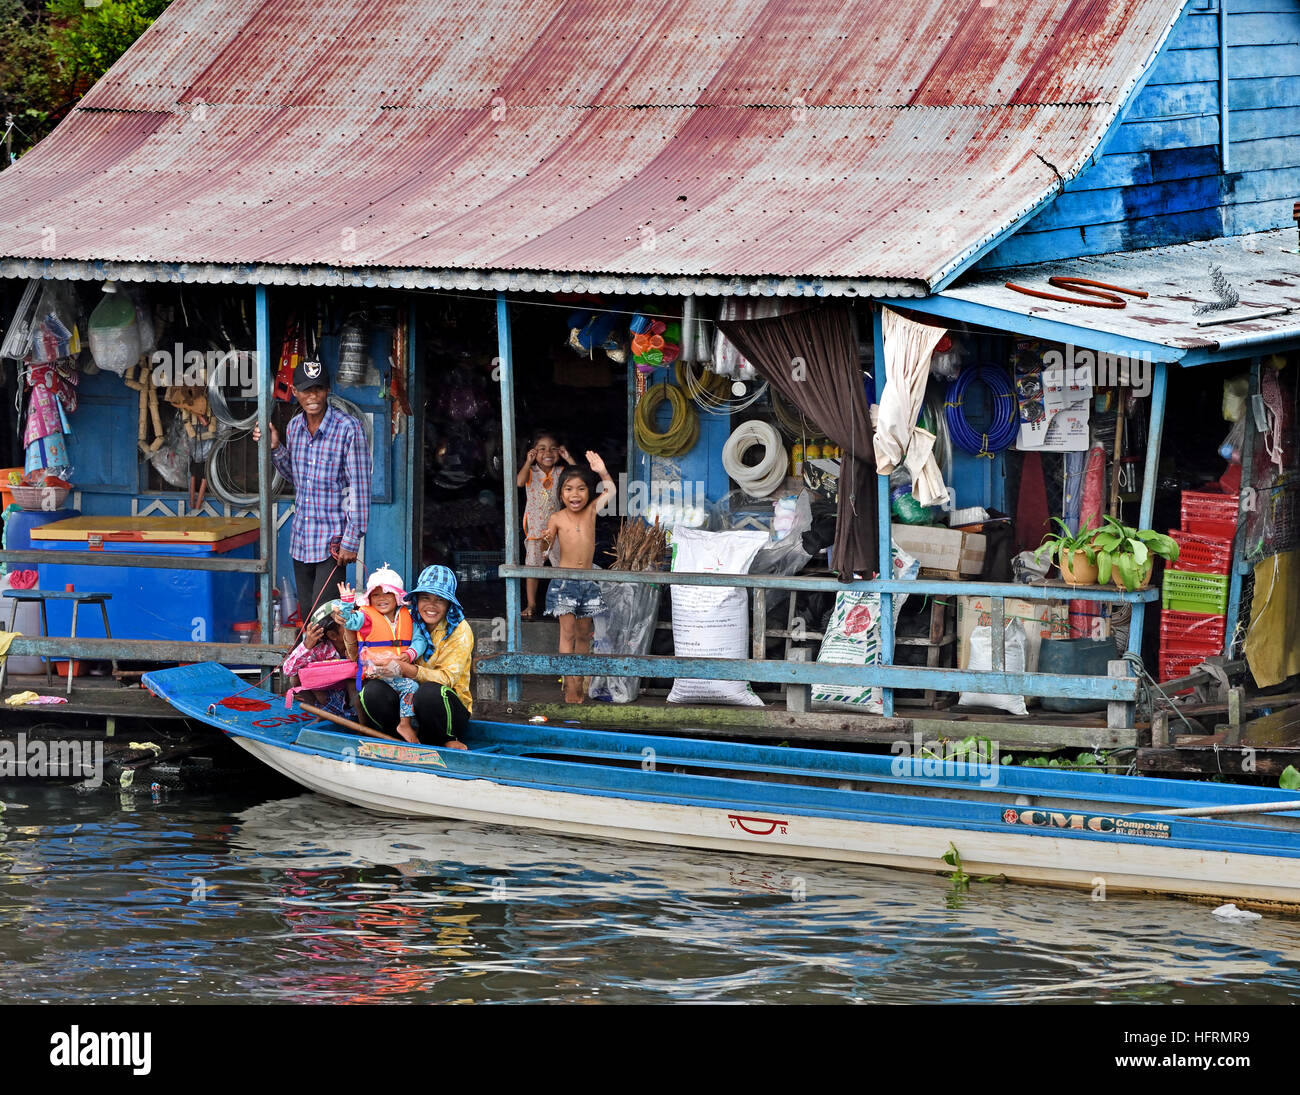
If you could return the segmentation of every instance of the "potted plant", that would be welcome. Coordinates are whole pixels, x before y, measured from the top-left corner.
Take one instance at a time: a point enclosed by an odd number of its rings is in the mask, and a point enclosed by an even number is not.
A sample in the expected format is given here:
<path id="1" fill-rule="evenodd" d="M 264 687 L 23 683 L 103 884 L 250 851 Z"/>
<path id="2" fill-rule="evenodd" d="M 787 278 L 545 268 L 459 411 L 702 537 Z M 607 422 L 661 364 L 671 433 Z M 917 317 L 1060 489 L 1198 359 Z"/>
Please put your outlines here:
<path id="1" fill-rule="evenodd" d="M 1130 592 L 1148 585 L 1156 555 L 1175 562 L 1179 556 L 1179 545 L 1168 536 L 1149 529 L 1139 530 L 1123 524 L 1107 514 L 1102 529 L 1093 536 L 1098 568 L 1098 580 L 1103 584 L 1113 579 L 1115 585 Z"/>
<path id="2" fill-rule="evenodd" d="M 1055 560 L 1065 581 L 1073 585 L 1092 585 L 1098 581 L 1099 573 L 1096 550 L 1092 542 L 1097 531 L 1091 527 L 1091 517 L 1077 533 L 1072 533 L 1067 524 L 1059 518 L 1051 518 L 1061 529 L 1060 534 L 1047 534 L 1034 554 L 1036 559 L 1040 561 L 1044 555 Z"/>

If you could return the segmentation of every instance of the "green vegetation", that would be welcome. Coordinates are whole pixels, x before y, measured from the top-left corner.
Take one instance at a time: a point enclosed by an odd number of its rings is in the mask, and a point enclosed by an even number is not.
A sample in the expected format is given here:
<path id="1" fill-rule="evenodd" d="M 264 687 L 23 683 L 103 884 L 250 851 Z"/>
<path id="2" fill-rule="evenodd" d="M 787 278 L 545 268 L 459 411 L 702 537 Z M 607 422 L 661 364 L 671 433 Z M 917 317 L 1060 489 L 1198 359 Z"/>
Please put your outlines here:
<path id="1" fill-rule="evenodd" d="M 1294 765 L 1288 765 L 1281 774 L 1279 781 L 1279 787 L 1284 790 L 1300 790 L 1300 773 Z"/>
<path id="2" fill-rule="evenodd" d="M 1178 560 L 1180 550 L 1177 543 L 1167 535 L 1150 530 L 1139 530 L 1123 524 L 1107 514 L 1102 529 L 1094 535 L 1092 542 L 1095 548 L 1100 584 L 1110 583 L 1113 569 L 1126 591 L 1134 591 L 1144 584 L 1149 578 L 1155 555 L 1171 561 Z"/>
<path id="3" fill-rule="evenodd" d="M 1109 764 L 1109 752 L 1102 750 L 1095 752 L 1086 752 L 1078 754 L 1075 759 L 1035 757 L 1022 761 L 1020 766 L 1031 767 L 1046 767 L 1091 772 L 1105 772 Z"/>
<path id="4" fill-rule="evenodd" d="M 47 134 L 168 5 L 167 0 L 0 0 L 0 133 L 4 133 L 4 116 L 13 115 L 12 150 L 18 156 Z"/>

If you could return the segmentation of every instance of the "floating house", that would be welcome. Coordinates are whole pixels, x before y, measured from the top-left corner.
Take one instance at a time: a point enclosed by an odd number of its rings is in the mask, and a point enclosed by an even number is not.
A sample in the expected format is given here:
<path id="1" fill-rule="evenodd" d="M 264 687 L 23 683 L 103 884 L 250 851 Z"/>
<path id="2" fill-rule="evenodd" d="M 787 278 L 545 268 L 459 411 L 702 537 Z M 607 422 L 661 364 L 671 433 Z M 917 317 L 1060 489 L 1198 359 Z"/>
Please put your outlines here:
<path id="1" fill-rule="evenodd" d="M 1252 648 L 1295 649 L 1294 443 L 1278 399 L 1293 398 L 1300 336 L 1300 130 L 1300 3 L 1295 0 L 1112 0 L 806 3 L 500 4 L 490 14 L 465 3 L 176 0 L 51 135 L 0 176 L 0 272 L 15 303 L 25 283 L 68 283 L 87 312 L 107 281 L 150 303 L 165 351 L 253 350 L 259 376 L 240 415 L 266 430 L 276 412 L 275 373 L 299 336 L 373 437 L 373 504 L 362 562 L 412 573 L 427 561 L 459 562 L 462 579 L 501 593 L 476 669 L 504 682 L 504 704 L 528 712 L 523 680 L 571 672 L 731 679 L 784 684 L 791 708 L 783 732 L 871 739 L 943 722 L 934 709 L 902 720 L 895 692 L 1041 697 L 1108 705 L 1093 721 L 962 722 L 1023 741 L 1132 748 L 1165 724 L 1138 708 L 1158 670 L 1160 588 L 1088 588 L 1086 599 L 1124 641 L 1102 673 L 1035 672 L 1008 664 L 1002 639 L 1011 601 L 1038 606 L 1081 599 L 1057 584 L 960 573 L 875 578 L 891 555 L 891 477 L 876 474 L 872 423 L 859 413 L 839 440 L 839 549 L 852 522 L 855 556 L 816 576 L 674 574 L 673 584 L 881 596 L 880 655 L 871 665 L 816 664 L 791 651 L 791 628 L 756 624 L 788 657 L 700 658 L 666 655 L 552 655 L 529 649 L 519 617 L 525 580 L 550 573 L 523 566 L 515 466 L 537 421 L 594 443 L 615 440 L 625 481 L 697 484 L 711 506 L 733 491 L 722 450 L 773 366 L 718 389 L 692 446 L 667 459 L 638 448 L 634 407 L 675 370 L 639 374 L 577 337 L 585 359 L 566 346 L 572 316 L 619 315 L 613 347 L 633 314 L 707 323 L 683 335 L 686 361 L 710 363 L 719 321 L 746 347 L 745 331 L 795 315 L 848 318 L 857 359 L 825 368 L 841 382 L 867 373 L 877 402 L 916 363 L 886 325 L 939 326 L 957 341 L 962 369 L 988 364 L 1014 380 L 1015 355 L 1048 349 L 1147 367 L 1109 385 L 1134 389 L 1117 412 L 1139 447 L 1105 453 L 1130 524 L 1147 529 L 1189 484 L 1161 486 L 1161 459 L 1174 437 L 1214 454 L 1231 424 L 1216 416 L 1225 378 L 1247 376 L 1230 560 L 1222 569 L 1223 626 L 1176 679 L 1188 687 L 1246 655 L 1259 682 L 1280 683 L 1300 666 Z M 77 510 L 86 517 L 256 518 L 257 546 L 250 558 L 166 558 L 161 567 L 250 576 L 258 588 L 236 614 L 258 622 L 255 643 L 214 627 L 202 640 L 106 638 L 84 614 L 80 636 L 18 639 L 14 654 L 275 664 L 273 592 L 291 578 L 287 539 L 293 494 L 276 489 L 266 451 L 229 441 L 221 498 L 163 483 L 140 450 L 144 395 L 104 372 L 80 378 L 69 443 Z M 956 508 L 1016 514 L 1026 488 L 1021 449 L 986 445 L 999 408 L 970 395 L 977 449 L 942 456 L 945 493 Z M 894 597 L 976 598 L 994 638 L 987 668 L 957 668 L 957 620 L 940 614 L 912 658 L 895 641 Z M 854 723 L 805 711 L 810 685 L 880 688 L 879 719 Z M 1278 599 L 1262 619 L 1254 570 L 1267 563 Z M 11 566 L 54 563 L 36 543 L 1 555 Z M 1264 445 L 1282 446 L 1267 484 L 1251 478 Z M 68 565 L 104 564 L 89 549 L 59 556 Z M 1266 536 L 1247 537 L 1261 505 L 1271 514 Z M 160 559 L 132 552 L 115 561 L 158 568 Z M 603 704 L 587 720 L 620 718 Z"/>

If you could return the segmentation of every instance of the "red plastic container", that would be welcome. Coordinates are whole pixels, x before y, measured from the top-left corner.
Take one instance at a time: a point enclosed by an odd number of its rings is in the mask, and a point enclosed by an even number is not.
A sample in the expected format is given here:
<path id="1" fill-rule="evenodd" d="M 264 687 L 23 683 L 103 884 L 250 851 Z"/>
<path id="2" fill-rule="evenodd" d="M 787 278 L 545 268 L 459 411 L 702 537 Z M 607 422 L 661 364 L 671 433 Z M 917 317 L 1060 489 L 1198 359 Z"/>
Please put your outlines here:
<path id="1" fill-rule="evenodd" d="M 1157 680 L 1161 683 L 1187 676 L 1207 655 L 1202 653 L 1178 653 L 1166 654 L 1162 651 L 1159 658 L 1159 671 Z"/>
<path id="2" fill-rule="evenodd" d="M 1225 575 L 1229 573 L 1232 553 L 1232 539 L 1183 530 L 1169 530 L 1169 535 L 1180 547 L 1179 559 L 1169 567 L 1176 570 Z"/>
<path id="3" fill-rule="evenodd" d="M 1181 523 L 1183 531 L 1213 537 L 1231 539 L 1235 536 L 1238 510 L 1238 494 L 1183 491 L 1181 505 Z"/>
<path id="4" fill-rule="evenodd" d="M 1164 609 L 1161 614 L 1160 631 L 1160 650 L 1162 655 L 1177 653 L 1217 654 L 1222 652 L 1226 627 L 1226 617 L 1217 614 L 1190 613 Z"/>

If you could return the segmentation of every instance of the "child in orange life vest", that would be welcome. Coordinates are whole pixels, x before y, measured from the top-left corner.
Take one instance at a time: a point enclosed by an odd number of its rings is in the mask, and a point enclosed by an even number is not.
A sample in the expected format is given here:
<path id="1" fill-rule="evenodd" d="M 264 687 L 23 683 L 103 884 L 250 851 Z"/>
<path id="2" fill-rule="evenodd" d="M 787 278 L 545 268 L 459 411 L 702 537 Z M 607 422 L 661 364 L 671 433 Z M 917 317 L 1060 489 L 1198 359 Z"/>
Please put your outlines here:
<path id="1" fill-rule="evenodd" d="M 544 542 L 548 552 L 553 543 L 558 543 L 558 556 L 552 563 L 561 568 L 592 569 L 595 549 L 595 525 L 597 514 L 613 513 L 617 490 L 601 457 L 595 451 L 587 451 L 586 456 L 590 469 L 570 465 L 560 474 L 558 488 L 561 506 L 548 520 Z M 596 581 L 581 579 L 552 579 L 548 588 L 545 615 L 558 617 L 560 628 L 559 653 L 590 653 L 595 616 L 606 610 Z M 582 677 L 564 677 L 564 695 L 566 703 L 582 703 L 585 697 Z M 604 490 L 597 496 L 597 475 Z"/>
<path id="2" fill-rule="evenodd" d="M 343 606 L 335 612 L 335 617 L 350 634 L 346 638 L 356 640 L 359 653 L 356 687 L 361 688 L 362 676 L 375 676 L 374 667 L 399 657 L 413 664 L 428 654 L 428 641 L 422 629 L 417 633 L 410 611 L 403 605 L 406 595 L 400 576 L 386 566 L 371 574 L 364 594 L 356 594 L 348 583 L 340 582 L 338 587 Z M 414 713 L 412 698 L 420 682 L 400 676 L 387 681 L 399 695 L 399 734 L 413 741 L 411 719 Z"/>
<path id="3" fill-rule="evenodd" d="M 539 567 L 544 565 L 547 553 L 543 547 L 548 518 L 560 507 L 555 481 L 558 461 L 570 466 L 574 462 L 565 447 L 559 444 L 554 434 L 544 431 L 537 434 L 517 475 L 516 485 L 525 489 L 525 506 L 523 518 L 525 565 Z M 537 598 L 540 582 L 538 578 L 528 578 L 525 583 L 526 604 L 521 614 L 522 619 L 532 619 L 536 616 Z"/>

